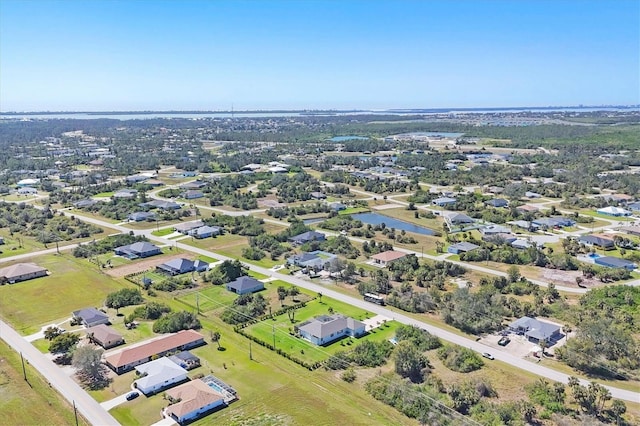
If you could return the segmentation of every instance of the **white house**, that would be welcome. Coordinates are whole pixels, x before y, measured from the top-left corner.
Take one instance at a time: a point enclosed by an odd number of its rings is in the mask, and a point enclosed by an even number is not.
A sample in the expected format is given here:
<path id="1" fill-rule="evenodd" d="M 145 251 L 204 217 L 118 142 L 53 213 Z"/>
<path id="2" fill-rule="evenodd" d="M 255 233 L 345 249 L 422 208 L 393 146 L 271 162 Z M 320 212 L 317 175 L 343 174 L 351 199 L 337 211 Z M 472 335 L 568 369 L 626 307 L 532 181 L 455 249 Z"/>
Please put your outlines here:
<path id="1" fill-rule="evenodd" d="M 147 395 L 155 393 L 176 383 L 183 381 L 187 379 L 187 370 L 179 366 L 172 361 L 165 357 L 161 357 L 157 359 L 136 367 L 136 370 L 142 377 L 134 382 L 134 386 L 144 394 Z"/>

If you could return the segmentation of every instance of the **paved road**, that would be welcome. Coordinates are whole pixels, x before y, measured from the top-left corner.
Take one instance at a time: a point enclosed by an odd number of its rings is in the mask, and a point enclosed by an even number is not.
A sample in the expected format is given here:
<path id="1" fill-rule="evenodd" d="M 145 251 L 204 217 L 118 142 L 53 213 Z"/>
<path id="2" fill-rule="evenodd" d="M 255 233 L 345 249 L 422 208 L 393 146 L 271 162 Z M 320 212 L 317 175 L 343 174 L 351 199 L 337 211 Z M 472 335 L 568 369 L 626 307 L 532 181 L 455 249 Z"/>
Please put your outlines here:
<path id="1" fill-rule="evenodd" d="M 495 349 L 473 340 L 424 323 L 404 315 L 380 306 L 366 302 L 364 300 L 343 294 L 306 280 L 288 275 L 281 274 L 270 269 L 250 264 L 245 264 L 252 270 L 271 277 L 291 283 L 314 292 L 321 292 L 327 296 L 377 314 L 385 315 L 405 324 L 415 325 L 447 341 L 463 346 L 468 347 L 481 353 L 490 351 L 496 359 L 526 370 L 543 377 L 556 381 L 567 383 L 569 375 L 557 371 L 506 353 L 494 351 Z M 148 238 L 159 243 L 174 246 L 183 250 L 220 260 L 236 260 L 229 257 L 172 240 L 152 235 L 150 230 L 134 231 L 138 234 L 143 234 Z M 624 400 L 636 402 L 640 401 L 640 393 L 607 386 L 613 397 Z M 473 264 L 477 269 L 487 273 L 501 275 L 505 273 L 481 267 Z M 100 219 L 82 217 L 88 221 L 98 225 L 105 225 Z M 124 232 L 130 232 L 128 227 L 110 225 Z M 420 254 L 406 249 L 396 249 L 405 252 Z M 460 262 L 462 266 L 469 267 L 468 264 Z M 437 257 L 424 255 L 427 257 L 437 259 Z M 584 384 L 589 383 L 583 380 Z M 541 285 L 547 284 L 540 282 Z"/>
<path id="2" fill-rule="evenodd" d="M 75 403 L 78 410 L 87 421 L 93 425 L 107 426 L 110 425 L 119 425 L 118 421 L 102 408 L 92 397 L 50 360 L 48 359 L 7 324 L 0 320 L 0 338 L 15 350 L 22 353 L 25 359 L 44 376 L 53 387 L 71 404 Z"/>

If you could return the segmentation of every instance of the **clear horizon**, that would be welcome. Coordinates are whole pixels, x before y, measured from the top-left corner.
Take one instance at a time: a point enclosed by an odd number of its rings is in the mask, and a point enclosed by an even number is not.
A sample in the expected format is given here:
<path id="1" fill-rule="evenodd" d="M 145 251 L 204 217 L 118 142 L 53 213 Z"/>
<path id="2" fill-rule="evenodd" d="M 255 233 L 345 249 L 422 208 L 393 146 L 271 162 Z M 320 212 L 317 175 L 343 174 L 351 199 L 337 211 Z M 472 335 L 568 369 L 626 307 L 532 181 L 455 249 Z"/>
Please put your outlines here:
<path id="1" fill-rule="evenodd" d="M 632 0 L 604 2 L 586 0 L 532 1 L 468 0 L 420 2 L 407 0 L 285 1 L 96 1 L 88 2 L 3 0 L 0 4 L 0 112 L 212 111 L 437 109 L 442 108 L 524 108 L 621 105 L 640 105 L 640 2 Z"/>

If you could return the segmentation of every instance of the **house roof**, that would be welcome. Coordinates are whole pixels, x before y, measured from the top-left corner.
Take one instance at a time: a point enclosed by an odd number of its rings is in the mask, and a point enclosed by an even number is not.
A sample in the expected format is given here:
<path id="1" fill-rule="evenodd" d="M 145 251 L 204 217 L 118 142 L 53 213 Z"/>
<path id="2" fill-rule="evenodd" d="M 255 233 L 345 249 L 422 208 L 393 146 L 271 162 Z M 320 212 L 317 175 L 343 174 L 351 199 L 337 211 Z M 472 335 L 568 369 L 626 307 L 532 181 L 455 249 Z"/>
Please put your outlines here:
<path id="1" fill-rule="evenodd" d="M 212 404 L 217 401 L 224 399 L 223 395 L 210 387 L 200 379 L 196 379 L 166 391 L 166 394 L 173 399 L 181 401 L 171 405 L 167 408 L 167 412 L 181 418 L 188 414 Z"/>
<path id="2" fill-rule="evenodd" d="M 18 263 L 13 265 L 5 267 L 0 269 L 0 277 L 4 277 L 10 281 L 14 278 L 29 274 L 40 272 L 46 272 L 47 268 L 43 268 L 33 263 Z"/>
<path id="3" fill-rule="evenodd" d="M 384 252 L 371 256 L 372 259 L 377 260 L 383 262 L 388 262 L 402 258 L 408 255 L 405 253 L 392 250 L 389 250 Z"/>
<path id="4" fill-rule="evenodd" d="M 153 244 L 145 241 L 138 242 L 125 246 L 119 247 L 115 250 L 124 250 L 135 253 L 144 253 L 158 250 L 159 248 Z"/>
<path id="5" fill-rule="evenodd" d="M 178 332 L 137 346 L 124 349 L 121 351 L 110 355 L 105 358 L 107 362 L 116 368 L 122 367 L 132 363 L 175 348 L 194 343 L 204 338 L 201 334 L 193 330 L 183 330 Z"/>
<path id="6" fill-rule="evenodd" d="M 485 204 L 495 207 L 503 207 L 508 205 L 508 201 L 504 199 L 496 198 L 498 199 L 492 199 L 485 202 Z"/>
<path id="7" fill-rule="evenodd" d="M 220 227 L 216 226 L 211 226 L 205 225 L 192 230 L 191 232 L 195 235 L 203 235 L 211 233 L 219 233 L 221 229 Z"/>
<path id="8" fill-rule="evenodd" d="M 129 214 L 128 218 L 132 220 L 143 219 L 152 218 L 156 215 L 152 212 L 135 212 L 130 214 Z"/>
<path id="9" fill-rule="evenodd" d="M 73 312 L 73 316 L 81 319 L 85 322 L 89 324 L 99 321 L 102 321 L 109 318 L 107 317 L 109 316 L 95 308 L 86 308 Z"/>
<path id="10" fill-rule="evenodd" d="M 520 211 L 531 212 L 535 212 L 539 210 L 538 208 L 533 206 L 527 205 L 524 205 L 516 207 L 516 210 Z"/>
<path id="11" fill-rule="evenodd" d="M 483 234 L 509 234 L 511 233 L 511 229 L 507 227 L 501 225 L 497 225 L 493 224 L 495 225 L 491 225 L 481 228 L 480 231 Z"/>
<path id="12" fill-rule="evenodd" d="M 595 235 L 583 235 L 578 238 L 578 242 L 582 242 L 587 244 L 591 244 L 603 247 L 612 247 L 615 245 L 613 240 L 599 236 Z"/>
<path id="13" fill-rule="evenodd" d="M 161 264 L 159 267 L 164 267 L 168 269 L 172 269 L 180 271 L 192 270 L 194 266 L 194 262 L 191 260 L 183 258 L 175 258 Z"/>
<path id="14" fill-rule="evenodd" d="M 517 329 L 522 329 L 526 330 L 525 334 L 530 337 L 541 340 L 547 339 L 560 330 L 560 326 L 538 320 L 537 319 L 525 316 L 520 318 L 509 325 L 510 328 Z"/>
<path id="15" fill-rule="evenodd" d="M 442 216 L 451 223 L 470 223 L 474 222 L 474 220 L 466 214 L 453 212 L 444 212 L 443 211 Z"/>
<path id="16" fill-rule="evenodd" d="M 467 242 L 461 242 L 451 245 L 450 248 L 456 249 L 460 251 L 470 251 L 479 248 L 479 246 L 475 244 Z"/>
<path id="17" fill-rule="evenodd" d="M 347 328 L 352 330 L 363 327 L 363 323 L 352 318 L 337 314 L 330 316 L 325 315 L 319 316 L 305 323 L 299 327 L 299 330 L 321 339 L 343 330 Z"/>
<path id="18" fill-rule="evenodd" d="M 630 211 L 627 210 L 622 208 L 611 206 L 595 210 L 599 213 L 609 214 L 614 215 L 629 215 Z"/>
<path id="19" fill-rule="evenodd" d="M 595 262 L 602 265 L 617 268 L 627 268 L 635 264 L 628 260 L 615 257 L 611 256 L 602 256 L 595 259 Z"/>
<path id="20" fill-rule="evenodd" d="M 258 287 L 259 286 L 264 286 L 264 284 L 252 277 L 246 276 L 242 276 L 231 282 L 227 283 L 227 286 L 235 290 L 240 292 Z"/>
<path id="21" fill-rule="evenodd" d="M 173 380 L 179 377 L 187 374 L 187 370 L 181 367 L 172 361 L 165 357 L 160 357 L 160 358 L 138 366 L 134 368 L 141 374 L 147 374 L 134 382 L 139 386 L 137 387 L 146 388 L 154 387 Z"/>
<path id="22" fill-rule="evenodd" d="M 300 242 L 312 241 L 325 239 L 325 234 L 315 231 L 309 231 L 304 233 L 294 236 L 290 238 L 291 241 Z"/>
<path id="23" fill-rule="evenodd" d="M 457 200 L 455 198 L 447 197 L 440 197 L 442 198 L 437 198 L 433 200 L 432 201 L 433 204 L 444 204 L 455 203 Z"/>
<path id="24" fill-rule="evenodd" d="M 86 329 L 86 335 L 92 334 L 94 339 L 98 341 L 103 343 L 113 341 L 122 340 L 122 336 L 113 329 L 104 324 L 102 324 Z"/>
<path id="25" fill-rule="evenodd" d="M 194 220 L 196 221 L 192 221 L 181 223 L 174 225 L 174 229 L 179 232 L 186 232 L 206 225 L 205 224 L 202 220 Z"/>

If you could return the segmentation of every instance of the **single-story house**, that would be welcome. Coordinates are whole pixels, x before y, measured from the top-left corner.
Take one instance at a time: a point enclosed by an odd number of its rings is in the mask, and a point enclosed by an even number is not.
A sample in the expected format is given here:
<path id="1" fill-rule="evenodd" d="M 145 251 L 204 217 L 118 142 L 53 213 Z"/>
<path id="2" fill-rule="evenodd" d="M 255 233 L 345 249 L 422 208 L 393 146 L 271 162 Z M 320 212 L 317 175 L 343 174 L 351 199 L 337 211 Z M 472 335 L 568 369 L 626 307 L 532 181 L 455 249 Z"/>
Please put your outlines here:
<path id="1" fill-rule="evenodd" d="M 298 331 L 301 337 L 317 345 L 324 345 L 334 341 L 344 336 L 361 337 L 365 332 L 365 324 L 352 318 L 337 314 L 332 316 L 325 315 L 319 316 L 311 320 L 304 322 L 298 327 Z"/>
<path id="2" fill-rule="evenodd" d="M 28 178 L 18 181 L 16 185 L 19 187 L 29 187 L 37 185 L 40 183 L 40 179 L 34 178 Z"/>
<path id="3" fill-rule="evenodd" d="M 455 204 L 457 202 L 456 198 L 448 197 L 441 197 L 433 200 L 432 199 L 432 204 L 436 205 L 437 206 L 443 207 L 447 205 Z"/>
<path id="4" fill-rule="evenodd" d="M 543 197 L 541 195 L 541 194 L 529 191 L 527 191 L 525 192 L 525 196 L 526 198 L 535 199 Z"/>
<path id="5" fill-rule="evenodd" d="M 601 208 L 596 210 L 597 213 L 616 217 L 629 216 L 631 215 L 631 212 L 625 209 L 618 207 L 613 206 L 609 206 L 607 207 Z"/>
<path id="6" fill-rule="evenodd" d="M 627 234 L 631 235 L 640 236 L 640 226 L 626 226 L 628 227 L 623 227 L 619 228 L 619 230 L 626 233 Z"/>
<path id="7" fill-rule="evenodd" d="M 535 219 L 531 222 L 543 229 L 554 228 L 560 228 L 569 227 L 575 225 L 575 221 L 567 218 L 561 217 L 544 217 Z"/>
<path id="8" fill-rule="evenodd" d="M 303 253 L 296 255 L 290 256 L 287 260 L 287 265 L 293 265 L 305 268 L 323 269 L 325 265 L 330 263 L 338 257 L 331 253 L 326 252 L 324 251 L 318 250 L 316 251 Z"/>
<path id="9" fill-rule="evenodd" d="M 194 220 L 196 221 L 192 221 L 176 224 L 173 229 L 176 231 L 186 235 L 191 231 L 206 225 L 205 224 L 202 220 Z"/>
<path id="10" fill-rule="evenodd" d="M 187 370 L 181 367 L 164 356 L 146 363 L 135 367 L 136 371 L 142 377 L 134 381 L 133 385 L 145 395 L 150 395 L 158 392 L 177 383 L 187 380 Z"/>
<path id="11" fill-rule="evenodd" d="M 467 242 L 461 242 L 452 245 L 448 247 L 447 252 L 455 254 L 457 254 L 474 250 L 478 248 L 479 248 L 479 246 L 475 244 Z"/>
<path id="12" fill-rule="evenodd" d="M 614 268 L 624 268 L 630 270 L 634 270 L 637 266 L 636 264 L 628 260 L 615 257 L 611 256 L 601 256 L 603 257 L 598 257 L 594 259 L 595 264 L 603 266 Z"/>
<path id="13" fill-rule="evenodd" d="M 329 208 L 332 210 L 337 211 L 347 210 L 347 206 L 341 203 L 337 202 L 334 202 L 329 204 Z"/>
<path id="14" fill-rule="evenodd" d="M 205 344 L 203 335 L 193 330 L 183 330 L 176 333 L 170 334 L 131 348 L 126 348 L 116 353 L 111 354 L 105 357 L 106 364 L 118 374 L 123 373 L 132 369 L 136 366 L 150 361 L 152 357 L 156 356 L 161 357 L 171 352 L 182 351 Z"/>
<path id="15" fill-rule="evenodd" d="M 113 329 L 104 324 L 100 324 L 87 329 L 86 330 L 86 335 L 89 340 L 94 343 L 99 345 L 105 349 L 108 349 L 119 345 L 124 344 L 124 338 L 118 333 Z"/>
<path id="16" fill-rule="evenodd" d="M 30 187 L 20 187 L 17 191 L 18 194 L 23 195 L 32 195 L 37 194 L 37 189 Z"/>
<path id="17" fill-rule="evenodd" d="M 145 185 L 152 187 L 159 187 L 164 185 L 164 182 L 161 181 L 157 179 L 149 179 L 144 182 L 144 186 Z"/>
<path id="18" fill-rule="evenodd" d="M 180 188 L 187 190 L 195 190 L 203 188 L 208 185 L 207 184 L 206 182 L 199 180 L 195 180 L 197 181 L 188 182 L 181 185 L 180 184 Z"/>
<path id="19" fill-rule="evenodd" d="M 449 225 L 456 225 L 472 223 L 475 221 L 472 218 L 465 214 L 456 212 L 442 212 L 442 216 Z"/>
<path id="20" fill-rule="evenodd" d="M 528 240 L 526 239 L 518 238 L 511 242 L 510 241 L 510 245 L 514 248 L 519 249 L 527 249 L 532 247 L 536 247 L 536 243 Z"/>
<path id="21" fill-rule="evenodd" d="M 204 197 L 204 193 L 202 191 L 198 190 L 185 190 L 181 195 L 182 198 L 187 199 L 197 199 L 202 198 Z"/>
<path id="22" fill-rule="evenodd" d="M 509 206 L 508 205 L 508 201 L 504 199 L 498 198 L 494 199 L 493 199 L 486 201 L 485 200 L 485 205 L 497 208 L 501 208 Z"/>
<path id="23" fill-rule="evenodd" d="M 148 242 L 142 241 L 143 242 L 138 242 L 128 245 L 119 247 L 114 250 L 115 254 L 126 257 L 131 259 L 140 258 L 144 258 L 160 254 L 162 253 L 161 249 L 153 244 Z"/>
<path id="24" fill-rule="evenodd" d="M 220 235 L 222 231 L 221 227 L 215 226 L 211 226 L 205 225 L 192 230 L 188 231 L 188 235 L 192 236 L 195 238 L 200 239 L 207 238 L 211 237 L 215 235 Z"/>
<path id="25" fill-rule="evenodd" d="M 192 261 L 188 259 L 182 258 L 176 258 L 156 266 L 156 270 L 159 272 L 171 275 L 172 276 L 183 274 L 191 272 L 199 272 L 206 271 L 209 267 L 209 263 L 199 260 Z"/>
<path id="26" fill-rule="evenodd" d="M 326 237 L 323 233 L 315 231 L 309 231 L 289 238 L 290 242 L 295 245 L 300 245 L 304 244 L 308 242 L 317 241 L 325 241 Z"/>
<path id="27" fill-rule="evenodd" d="M 627 204 L 626 208 L 633 212 L 640 212 L 640 202 L 635 202 Z"/>
<path id="28" fill-rule="evenodd" d="M 101 311 L 95 308 L 86 308 L 80 310 L 74 311 L 72 314 L 73 317 L 81 321 L 82 324 L 86 327 L 93 327 L 101 324 L 105 324 L 105 325 L 110 323 L 108 315 Z"/>
<path id="29" fill-rule="evenodd" d="M 180 424 L 197 419 L 203 414 L 221 406 L 225 406 L 224 396 L 219 392 L 215 390 L 200 379 L 196 379 L 166 391 L 166 395 L 170 401 L 178 401 L 166 407 L 166 413 L 174 420 Z"/>
<path id="30" fill-rule="evenodd" d="M 516 207 L 516 211 L 522 214 L 527 213 L 534 213 L 538 211 L 539 210 L 537 207 L 528 205 L 523 205 Z"/>
<path id="31" fill-rule="evenodd" d="M 407 254 L 402 252 L 391 250 L 390 250 L 371 256 L 371 258 L 375 264 L 380 265 L 384 267 L 389 265 L 392 262 L 407 256 Z"/>
<path id="32" fill-rule="evenodd" d="M 497 244 L 511 244 L 518 239 L 514 234 L 508 233 L 498 233 L 494 234 L 486 234 L 481 237 L 483 241 L 490 242 Z"/>
<path id="33" fill-rule="evenodd" d="M 73 207 L 82 209 L 83 208 L 91 207 L 97 203 L 97 201 L 92 199 L 82 199 L 72 203 Z"/>
<path id="34" fill-rule="evenodd" d="M 137 222 L 146 221 L 150 221 L 155 220 L 156 217 L 154 212 L 135 212 L 128 215 L 128 220 L 131 221 Z"/>
<path id="35" fill-rule="evenodd" d="M 46 276 L 48 275 L 48 270 L 33 263 L 17 263 L 0 269 L 0 283 L 5 283 L 7 282 L 12 284 L 18 282 Z"/>
<path id="36" fill-rule="evenodd" d="M 548 343 L 555 341 L 560 337 L 560 333 L 561 327 L 557 325 L 538 320 L 537 319 L 525 316 L 513 322 L 508 326 L 509 330 L 515 333 L 523 335 L 530 341 L 537 343 L 541 341 L 545 341 Z"/>
<path id="37" fill-rule="evenodd" d="M 188 351 L 183 351 L 174 355 L 168 356 L 169 360 L 170 360 L 186 370 L 190 370 L 198 367 L 202 364 L 199 358 Z"/>
<path id="38" fill-rule="evenodd" d="M 496 224 L 492 225 L 486 226 L 480 229 L 480 233 L 483 235 L 507 234 L 511 234 L 511 228 L 500 225 L 494 225 Z"/>
<path id="39" fill-rule="evenodd" d="M 122 189 L 115 192 L 112 197 L 114 198 L 118 198 L 131 199 L 136 197 L 138 192 L 136 189 Z"/>
<path id="40" fill-rule="evenodd" d="M 182 206 L 179 204 L 171 201 L 157 200 L 153 200 L 151 201 L 139 204 L 140 207 L 147 208 L 155 209 L 157 208 L 163 210 L 179 210 Z"/>
<path id="41" fill-rule="evenodd" d="M 578 242 L 579 242 L 587 246 L 591 246 L 600 248 L 604 250 L 609 250 L 615 248 L 615 244 L 613 240 L 605 237 L 593 235 L 582 235 L 578 237 Z"/>
<path id="42" fill-rule="evenodd" d="M 284 167 L 278 166 L 268 167 L 268 171 L 272 173 L 287 173 L 288 171 L 288 169 Z"/>
<path id="43" fill-rule="evenodd" d="M 138 174 L 139 175 L 126 176 L 125 181 L 129 184 L 141 183 L 151 178 L 150 177 L 150 176 Z"/>
<path id="44" fill-rule="evenodd" d="M 515 221 L 510 221 L 506 223 L 508 224 L 523 229 L 530 231 L 534 231 L 540 228 L 539 227 L 539 226 L 534 224 L 531 222 L 523 220 L 517 220 Z"/>
<path id="45" fill-rule="evenodd" d="M 322 200 L 327 198 L 327 195 L 321 192 L 311 192 L 310 195 L 311 198 L 317 200 Z"/>
<path id="46" fill-rule="evenodd" d="M 242 276 L 233 281 L 226 284 L 227 290 L 234 292 L 240 295 L 249 293 L 253 293 L 259 291 L 264 290 L 264 284 L 252 277 L 246 276 Z"/>

